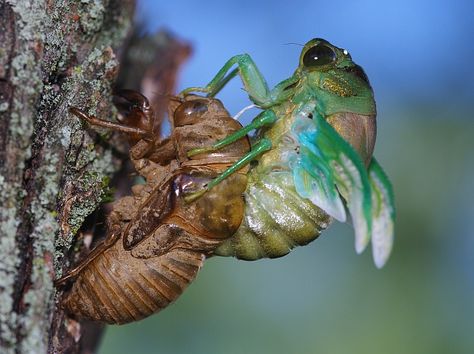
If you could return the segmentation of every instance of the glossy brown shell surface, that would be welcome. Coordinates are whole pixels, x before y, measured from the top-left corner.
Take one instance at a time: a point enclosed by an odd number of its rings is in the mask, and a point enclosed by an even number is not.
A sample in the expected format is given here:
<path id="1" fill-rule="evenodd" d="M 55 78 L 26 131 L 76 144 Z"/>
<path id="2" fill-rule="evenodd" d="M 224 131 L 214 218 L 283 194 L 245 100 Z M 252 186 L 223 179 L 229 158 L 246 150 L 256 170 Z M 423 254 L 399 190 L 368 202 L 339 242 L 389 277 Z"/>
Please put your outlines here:
<path id="1" fill-rule="evenodd" d="M 189 96 L 183 99 L 176 99 L 170 103 L 170 117 L 178 117 L 181 124 L 175 125 L 169 138 L 161 140 L 150 140 L 151 131 L 137 141 L 137 132 L 128 137 L 134 144 L 131 148 L 131 158 L 138 173 L 145 178 L 146 183 L 132 187 L 133 194 L 116 201 L 107 220 L 107 234 L 105 240 L 81 263 L 63 279 L 75 279 L 63 300 L 63 305 L 73 317 L 118 324 L 134 321 L 148 316 L 167 306 L 178 297 L 193 280 L 204 261 L 222 241 L 232 236 L 241 224 L 245 206 L 242 196 L 247 184 L 246 169 L 234 174 L 193 202 L 186 202 L 183 197 L 205 187 L 207 183 L 230 166 L 251 148 L 247 137 L 216 153 L 202 154 L 189 159 L 186 154 L 187 150 L 210 145 L 242 127 L 228 113 L 218 100 Z M 134 122 L 134 127 L 140 124 L 140 130 L 150 121 L 153 113 L 135 108 L 143 106 L 144 96 L 128 93 L 130 101 L 139 100 L 123 121 Z"/>

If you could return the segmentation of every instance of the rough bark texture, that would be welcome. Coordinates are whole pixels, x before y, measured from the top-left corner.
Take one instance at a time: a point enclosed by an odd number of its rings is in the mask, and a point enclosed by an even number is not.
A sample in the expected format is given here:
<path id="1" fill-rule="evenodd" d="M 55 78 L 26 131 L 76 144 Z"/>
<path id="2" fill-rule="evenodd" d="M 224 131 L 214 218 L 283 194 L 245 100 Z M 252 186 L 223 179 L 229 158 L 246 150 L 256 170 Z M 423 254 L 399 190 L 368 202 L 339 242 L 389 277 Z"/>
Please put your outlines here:
<path id="1" fill-rule="evenodd" d="M 117 50 L 126 37 L 132 19 L 134 0 L 85 0 L 73 2 L 56 0 L 41 1 L 35 0 L 10 1 L 0 0 L 0 353 L 80 353 L 92 352 L 97 344 L 101 328 L 97 324 L 81 323 L 68 319 L 59 306 L 61 293 L 54 288 L 53 281 L 76 260 L 84 242 L 76 237 L 84 221 L 108 195 L 108 181 L 120 167 L 124 158 L 106 139 L 94 133 L 67 111 L 70 106 L 76 106 L 100 117 L 114 117 L 115 111 L 111 103 L 111 88 L 118 71 Z M 174 58 L 154 72 L 162 72 L 155 79 L 155 91 L 167 93 L 172 90 L 177 67 L 189 53 L 189 47 L 174 44 Z M 137 74 L 136 88 L 143 88 L 142 76 L 153 78 L 152 73 Z M 156 44 L 147 46 L 155 57 L 158 52 Z M 162 49 L 170 43 L 160 42 Z M 123 79 L 122 84 L 127 86 L 127 80 Z"/>

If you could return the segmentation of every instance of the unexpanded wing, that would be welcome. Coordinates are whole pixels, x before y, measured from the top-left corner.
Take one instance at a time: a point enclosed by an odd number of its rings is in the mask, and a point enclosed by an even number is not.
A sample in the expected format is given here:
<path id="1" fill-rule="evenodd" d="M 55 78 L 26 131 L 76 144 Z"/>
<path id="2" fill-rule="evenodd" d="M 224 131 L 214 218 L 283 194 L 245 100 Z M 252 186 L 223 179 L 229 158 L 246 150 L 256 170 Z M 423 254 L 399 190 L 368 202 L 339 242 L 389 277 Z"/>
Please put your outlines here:
<path id="1" fill-rule="evenodd" d="M 342 222 L 346 222 L 346 213 L 344 205 L 337 190 L 333 174 L 329 163 L 309 148 L 307 142 L 300 145 L 300 156 L 295 162 L 293 171 L 293 175 L 297 192 L 303 197 L 308 199 L 338 221 Z M 301 136 L 301 140 L 306 140 L 307 136 Z"/>
<path id="2" fill-rule="evenodd" d="M 308 198 L 316 205 L 338 220 L 345 221 L 346 215 L 341 197 L 344 199 L 351 216 L 355 232 L 355 247 L 357 252 L 361 253 L 367 245 L 370 239 L 372 227 L 372 204 L 371 187 L 366 169 L 360 157 L 349 144 L 335 131 L 333 127 L 317 114 L 314 114 L 314 120 L 301 116 L 297 118 L 293 126 L 292 130 L 300 145 L 300 152 L 293 164 L 293 171 L 296 189 L 300 195 Z"/>
<path id="3" fill-rule="evenodd" d="M 386 262 L 390 254 L 393 245 L 395 212 L 394 196 L 391 184 L 381 167 L 373 157 L 368 169 L 372 192 L 372 217 L 373 221 L 372 228 L 372 245 L 374 261 L 377 267 L 381 268 Z"/>

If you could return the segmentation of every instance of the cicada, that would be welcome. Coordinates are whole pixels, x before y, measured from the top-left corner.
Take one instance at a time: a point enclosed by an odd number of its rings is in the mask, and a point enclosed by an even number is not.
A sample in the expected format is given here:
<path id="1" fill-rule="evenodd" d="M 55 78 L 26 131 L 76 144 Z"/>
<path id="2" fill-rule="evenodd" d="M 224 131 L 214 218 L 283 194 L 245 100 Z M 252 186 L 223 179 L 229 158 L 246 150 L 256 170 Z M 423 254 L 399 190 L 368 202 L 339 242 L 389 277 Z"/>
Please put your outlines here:
<path id="1" fill-rule="evenodd" d="M 198 199 L 189 197 L 209 184 L 216 177 L 250 151 L 250 142 L 245 136 L 217 152 L 212 152 L 189 158 L 186 151 L 212 144 L 239 130 L 242 126 L 230 116 L 219 100 L 188 95 L 183 99 L 173 98 L 170 103 L 169 113 L 173 130 L 168 138 L 160 139 L 155 133 L 155 122 L 153 112 L 146 98 L 136 91 L 121 91 L 119 105 L 124 113 L 123 121 L 116 123 L 90 116 L 75 107 L 70 112 L 93 125 L 119 131 L 127 135 L 131 146 L 130 157 L 137 170 L 146 180 L 145 184 L 132 187 L 133 195 L 121 198 L 114 203 L 113 210 L 107 218 L 107 235 L 85 260 L 55 283 L 63 286 L 70 280 L 74 280 L 63 301 L 63 307 L 75 317 L 110 323 L 120 324 L 138 320 L 158 311 L 174 301 L 193 280 L 204 261 L 224 240 L 232 236 L 240 225 L 244 211 L 244 201 L 242 195 L 246 187 L 247 179 L 245 169 L 233 174 L 217 185 L 210 192 Z"/>
<path id="2" fill-rule="evenodd" d="M 205 87 L 192 87 L 181 92 L 184 96 L 190 92 L 206 92 L 208 97 L 214 97 L 234 76 L 239 75 L 252 102 L 263 110 L 250 124 L 219 142 L 210 146 L 191 150 L 188 156 L 197 156 L 221 149 L 255 129 L 252 150 L 196 195 L 203 195 L 240 168 L 252 161 L 245 197 L 246 205 L 244 219 L 236 234 L 216 249 L 215 254 L 253 260 L 265 257 L 278 257 L 287 254 L 294 246 L 306 244 L 315 239 L 334 219 L 345 223 L 349 213 L 355 230 L 355 250 L 361 254 L 371 239 L 375 264 L 381 268 L 388 259 L 393 243 L 395 210 L 391 184 L 380 166 L 372 156 L 376 137 L 376 108 L 373 91 L 364 70 L 353 61 L 348 51 L 337 47 L 325 40 L 316 38 L 305 44 L 300 55 L 299 64 L 293 75 L 270 89 L 251 57 L 246 54 L 233 56 Z"/>

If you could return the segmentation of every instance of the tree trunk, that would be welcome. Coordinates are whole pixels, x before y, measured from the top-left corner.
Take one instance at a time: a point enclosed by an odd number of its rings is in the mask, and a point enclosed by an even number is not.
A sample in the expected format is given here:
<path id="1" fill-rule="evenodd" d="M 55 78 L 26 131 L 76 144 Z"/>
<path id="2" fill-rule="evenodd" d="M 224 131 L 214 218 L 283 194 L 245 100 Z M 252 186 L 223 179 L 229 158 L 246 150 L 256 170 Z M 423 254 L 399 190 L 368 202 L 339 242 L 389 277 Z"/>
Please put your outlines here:
<path id="1" fill-rule="evenodd" d="M 52 281 L 75 262 L 84 242 L 75 237 L 84 221 L 108 195 L 108 181 L 121 165 L 125 155 L 116 152 L 111 143 L 103 139 L 68 112 L 69 107 L 75 106 L 100 117 L 114 117 L 116 112 L 111 103 L 111 88 L 118 72 L 117 50 L 126 38 L 133 14 L 134 0 L 96 0 L 71 2 L 56 0 L 43 1 L 33 0 L 11 1 L 0 0 L 0 353 L 85 353 L 94 351 L 100 335 L 100 325 L 93 323 L 81 323 L 68 318 L 60 306 L 61 293 L 55 289 Z M 146 42 L 145 49 L 151 50 L 152 55 L 146 64 L 139 61 L 140 71 L 133 75 L 134 84 L 122 74 L 121 84 L 130 88 L 143 89 L 144 83 L 162 93 L 171 93 L 177 68 L 189 52 L 189 48 L 175 42 L 165 35 L 167 41 Z M 127 61 L 129 67 L 137 66 L 137 59 Z M 158 61 L 152 62 L 161 53 L 168 53 Z M 153 62 L 154 70 L 147 67 Z"/>

